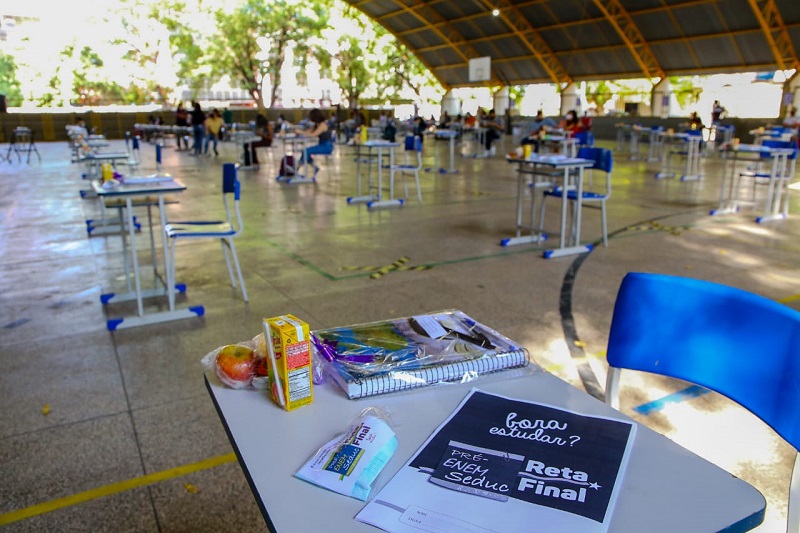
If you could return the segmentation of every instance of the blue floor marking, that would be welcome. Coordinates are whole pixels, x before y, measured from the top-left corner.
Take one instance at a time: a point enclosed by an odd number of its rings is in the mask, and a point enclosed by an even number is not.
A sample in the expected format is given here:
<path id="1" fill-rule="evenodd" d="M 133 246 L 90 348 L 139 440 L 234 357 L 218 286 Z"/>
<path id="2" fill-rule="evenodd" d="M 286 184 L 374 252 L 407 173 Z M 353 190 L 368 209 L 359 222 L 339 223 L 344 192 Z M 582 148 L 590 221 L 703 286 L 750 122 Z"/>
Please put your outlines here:
<path id="1" fill-rule="evenodd" d="M 697 385 L 693 385 L 681 390 L 677 391 L 660 399 L 640 405 L 634 408 L 636 412 L 644 415 L 648 415 L 655 411 L 659 411 L 665 408 L 668 403 L 676 403 L 700 396 L 710 392 L 710 390 Z"/>

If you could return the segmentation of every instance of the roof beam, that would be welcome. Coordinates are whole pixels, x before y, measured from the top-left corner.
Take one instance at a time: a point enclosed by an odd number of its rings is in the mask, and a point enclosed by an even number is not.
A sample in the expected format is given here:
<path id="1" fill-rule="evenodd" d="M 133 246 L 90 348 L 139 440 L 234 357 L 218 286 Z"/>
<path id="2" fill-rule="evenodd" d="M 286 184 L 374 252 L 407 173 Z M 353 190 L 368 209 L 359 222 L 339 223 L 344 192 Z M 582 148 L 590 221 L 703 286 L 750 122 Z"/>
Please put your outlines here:
<path id="1" fill-rule="evenodd" d="M 432 30 L 441 39 L 451 47 L 463 60 L 462 66 L 468 68 L 469 58 L 476 58 L 480 56 L 471 43 L 458 31 L 437 11 L 432 6 L 433 2 L 427 2 L 422 4 L 416 4 L 412 6 L 400 5 L 400 9 L 387 14 L 382 17 L 372 18 L 378 22 L 402 12 L 408 13 L 415 17 L 423 26 Z M 502 83 L 494 72 L 492 72 L 490 81 L 484 83 L 488 85 L 496 85 Z M 437 67 L 432 67 L 426 64 L 431 71 L 445 88 L 450 88 L 436 73 Z M 352 5 L 357 7 L 368 2 L 364 1 Z M 399 39 L 405 40 L 396 33 L 392 33 Z M 410 50 L 414 51 L 417 58 L 416 49 L 409 46 Z"/>
<path id="2" fill-rule="evenodd" d="M 665 73 L 655 56 L 628 12 L 624 8 L 618 0 L 592 0 L 610 22 L 622 39 L 643 73 L 645 78 L 664 77 Z"/>
<path id="3" fill-rule="evenodd" d="M 800 61 L 794 48 L 789 34 L 774 0 L 748 0 L 751 7 L 760 25 L 764 35 L 771 49 L 779 69 L 784 70 L 800 67 Z"/>
<path id="4" fill-rule="evenodd" d="M 381 24 L 385 29 L 391 33 L 418 58 L 446 90 L 453 87 L 444 81 L 437 73 L 437 68 L 427 60 L 409 43 L 405 37 L 393 32 Z M 468 58 L 456 44 L 461 44 L 474 50 L 461 35 L 458 42 L 451 41 L 449 37 L 436 28 L 432 28 L 437 35 L 448 43 L 464 60 L 468 65 Z M 426 20 L 424 16 L 419 15 L 418 11 L 420 6 L 411 8 L 402 5 L 402 11 L 408 12 L 415 16 L 424 26 L 431 26 Z M 360 2 L 349 3 L 351 6 L 359 10 L 372 20 L 380 24 L 379 18 L 373 17 L 368 14 L 364 11 L 362 6 L 368 4 L 368 0 L 364 0 Z M 430 9 L 431 13 L 434 10 Z M 477 52 L 474 56 L 477 57 Z"/>
<path id="5" fill-rule="evenodd" d="M 524 44 L 538 60 L 550 78 L 555 83 L 568 83 L 572 81 L 570 76 L 560 61 L 555 55 L 538 32 L 518 9 L 507 0 L 496 0 L 491 4 L 485 0 L 480 2 L 489 9 L 498 9 L 501 18 L 513 31 L 516 36 L 521 39 Z"/>

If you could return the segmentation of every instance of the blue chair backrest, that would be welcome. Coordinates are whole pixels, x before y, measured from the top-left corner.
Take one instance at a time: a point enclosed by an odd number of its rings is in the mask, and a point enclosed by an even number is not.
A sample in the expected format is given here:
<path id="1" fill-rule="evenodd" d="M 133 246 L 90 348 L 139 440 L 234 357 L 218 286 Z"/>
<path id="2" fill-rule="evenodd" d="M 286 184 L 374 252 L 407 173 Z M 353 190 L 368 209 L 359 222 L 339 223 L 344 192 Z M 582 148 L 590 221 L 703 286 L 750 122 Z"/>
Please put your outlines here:
<path id="1" fill-rule="evenodd" d="M 407 135 L 405 138 L 405 151 L 422 151 L 422 142 L 419 136 Z"/>
<path id="2" fill-rule="evenodd" d="M 578 144 L 581 146 L 588 146 L 590 147 L 594 145 L 594 136 L 591 132 L 587 131 L 582 131 L 575 133 L 574 137 L 578 140 Z"/>
<path id="3" fill-rule="evenodd" d="M 607 357 L 610 366 L 639 370 L 682 379 L 719 392 L 746 408 L 770 426 L 794 447 L 800 449 L 800 312 L 758 295 L 735 288 L 704 281 L 658 274 L 630 273 L 623 280 L 616 301 L 609 338 Z"/>
<path id="4" fill-rule="evenodd" d="M 612 151 L 607 149 L 592 147 L 580 147 L 577 156 L 579 158 L 593 160 L 595 163 L 592 168 L 601 170 L 610 174 L 613 166 L 613 158 Z"/>
<path id="5" fill-rule="evenodd" d="M 237 163 L 223 163 L 223 169 L 222 188 L 223 194 L 227 194 L 231 193 L 234 194 L 235 200 L 239 200 L 239 194 L 238 167 Z"/>

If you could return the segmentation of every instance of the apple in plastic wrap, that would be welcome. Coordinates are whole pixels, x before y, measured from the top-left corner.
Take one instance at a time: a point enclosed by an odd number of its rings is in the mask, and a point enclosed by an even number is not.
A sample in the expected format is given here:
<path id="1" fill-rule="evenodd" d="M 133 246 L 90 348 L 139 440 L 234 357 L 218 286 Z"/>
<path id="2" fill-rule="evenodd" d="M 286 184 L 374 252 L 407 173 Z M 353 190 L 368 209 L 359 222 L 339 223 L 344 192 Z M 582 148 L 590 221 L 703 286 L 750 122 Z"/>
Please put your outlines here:
<path id="1" fill-rule="evenodd" d="M 221 348 L 217 354 L 215 361 L 215 372 L 218 378 L 227 386 L 238 389 L 247 387 L 252 383 L 255 372 L 255 355 L 253 349 L 247 346 L 241 345 L 229 345 Z"/>

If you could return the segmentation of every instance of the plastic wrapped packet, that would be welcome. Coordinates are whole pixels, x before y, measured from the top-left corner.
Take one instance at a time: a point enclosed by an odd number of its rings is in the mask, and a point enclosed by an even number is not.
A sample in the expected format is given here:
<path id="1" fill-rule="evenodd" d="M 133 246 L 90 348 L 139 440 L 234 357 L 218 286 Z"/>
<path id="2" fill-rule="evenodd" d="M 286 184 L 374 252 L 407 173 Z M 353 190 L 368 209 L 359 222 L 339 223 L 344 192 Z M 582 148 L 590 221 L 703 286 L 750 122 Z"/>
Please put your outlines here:
<path id="1" fill-rule="evenodd" d="M 369 496 L 373 482 L 397 450 L 398 442 L 394 432 L 388 422 L 388 414 L 377 408 L 371 407 L 365 409 L 355 418 L 346 431 L 323 445 L 294 475 L 298 478 L 338 493 L 365 501 Z"/>
<path id="2" fill-rule="evenodd" d="M 315 350 L 324 362 L 327 374 L 352 399 L 447 382 L 470 382 L 485 374 L 529 365 L 529 355 L 522 346 L 457 310 L 442 311 L 351 326 L 312 331 L 312 341 Z"/>
<path id="3" fill-rule="evenodd" d="M 219 347 L 205 355 L 201 361 L 204 367 L 212 371 L 224 385 L 236 389 L 252 388 L 261 389 L 266 388 L 267 384 L 268 366 L 262 352 L 258 352 L 256 339 L 253 340 Z M 263 335 L 262 337 L 262 350 L 263 348 Z"/>
<path id="4" fill-rule="evenodd" d="M 236 389 L 268 389 L 268 375 L 269 367 L 266 346 L 263 333 L 260 333 L 248 341 L 244 341 L 219 347 L 205 355 L 201 360 L 204 367 L 214 373 L 224 385 Z M 312 377 L 315 385 L 324 383 L 323 371 L 324 367 L 317 354 L 312 353 Z"/>

